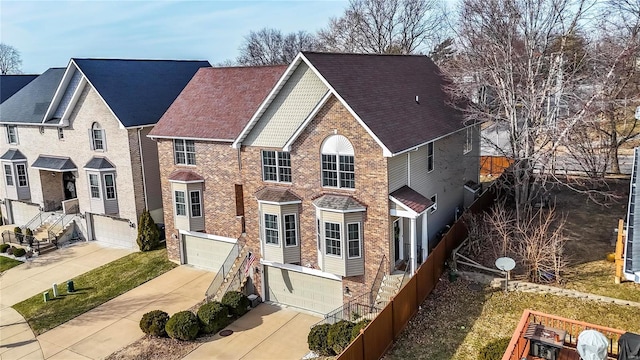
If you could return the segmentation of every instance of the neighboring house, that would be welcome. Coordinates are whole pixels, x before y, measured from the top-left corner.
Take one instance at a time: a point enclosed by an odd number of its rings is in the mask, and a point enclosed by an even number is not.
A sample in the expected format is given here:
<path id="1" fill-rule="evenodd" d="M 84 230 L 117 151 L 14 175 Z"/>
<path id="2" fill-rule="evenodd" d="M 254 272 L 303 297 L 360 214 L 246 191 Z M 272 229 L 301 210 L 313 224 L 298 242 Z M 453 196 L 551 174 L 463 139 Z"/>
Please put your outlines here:
<path id="1" fill-rule="evenodd" d="M 162 222 L 162 201 L 156 143 L 145 137 L 151 129 L 199 68 L 211 66 L 204 61 L 90 59 L 72 59 L 65 69 L 50 69 L 41 75 L 0 105 L 0 122 L 4 139 L 0 148 L 3 175 L 1 184 L 2 212 L 6 222 L 24 225 L 41 212 L 80 213 L 79 229 L 88 239 L 126 248 L 136 248 L 137 218 L 147 208 L 157 222 Z"/>
<path id="2" fill-rule="evenodd" d="M 217 270 L 229 253 L 221 250 L 236 242 L 246 245 L 259 259 L 261 266 L 251 270 L 254 283 L 264 299 L 325 314 L 340 306 L 353 295 L 369 292 L 384 258 L 390 271 L 406 263 L 412 273 L 439 241 L 440 233 L 475 196 L 473 184 L 478 183 L 479 161 L 479 135 L 476 126 L 464 126 L 461 114 L 448 105 L 444 80 L 435 64 L 425 56 L 370 55 L 306 53 L 298 55 L 273 87 L 260 93 L 267 98 L 258 106 L 251 100 L 243 107 L 238 89 L 254 89 L 254 84 L 244 84 L 245 77 L 218 77 L 219 88 L 230 88 L 229 104 L 216 92 L 189 92 L 190 83 L 149 136 L 157 138 L 161 166 L 165 214 L 167 226 L 169 255 L 172 260 Z M 230 108 L 243 112 L 230 133 L 226 115 Z M 192 113 L 193 108 L 207 110 L 207 124 L 194 121 L 201 115 Z M 185 133 L 184 128 L 199 129 L 207 136 L 198 136 L 198 132 Z M 212 100 L 216 105 L 202 109 Z M 240 71 L 258 71 L 251 68 Z"/>
<path id="3" fill-rule="evenodd" d="M 18 75 L 0 75 L 0 104 L 25 86 L 33 80 L 39 76 L 37 75 L 29 75 L 22 74 Z"/>

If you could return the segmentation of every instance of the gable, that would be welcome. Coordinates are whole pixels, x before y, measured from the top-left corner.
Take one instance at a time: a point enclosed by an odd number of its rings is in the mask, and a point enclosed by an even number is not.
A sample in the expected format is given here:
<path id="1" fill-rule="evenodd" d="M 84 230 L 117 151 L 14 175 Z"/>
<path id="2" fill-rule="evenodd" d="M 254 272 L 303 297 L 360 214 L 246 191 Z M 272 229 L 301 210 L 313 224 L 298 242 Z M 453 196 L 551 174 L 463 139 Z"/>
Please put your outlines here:
<path id="1" fill-rule="evenodd" d="M 248 146 L 271 147 L 282 148 L 296 132 L 325 96 L 329 90 L 323 82 L 306 63 L 301 62 L 286 81 L 270 103 L 259 116 L 242 143 Z"/>

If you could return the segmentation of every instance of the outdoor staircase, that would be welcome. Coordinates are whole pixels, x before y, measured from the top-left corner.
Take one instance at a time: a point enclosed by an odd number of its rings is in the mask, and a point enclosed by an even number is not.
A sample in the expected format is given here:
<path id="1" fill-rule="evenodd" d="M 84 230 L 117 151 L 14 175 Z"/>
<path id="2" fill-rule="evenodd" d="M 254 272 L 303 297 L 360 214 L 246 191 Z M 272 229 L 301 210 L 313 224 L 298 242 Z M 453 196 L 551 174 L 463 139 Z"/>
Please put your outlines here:
<path id="1" fill-rule="evenodd" d="M 50 234 L 57 238 L 64 234 L 67 229 L 72 226 L 72 222 L 68 222 L 65 224 L 64 220 L 65 214 L 61 213 L 51 213 L 33 232 L 33 236 L 39 243 L 39 253 L 41 254 L 55 250 L 58 246 L 50 241 Z"/>
<path id="2" fill-rule="evenodd" d="M 238 290 L 242 289 L 247 282 L 248 278 L 244 276 L 238 276 L 239 271 L 243 271 L 242 267 L 245 262 L 248 252 L 248 248 L 245 246 L 240 249 L 239 255 L 235 259 L 230 271 L 226 275 L 222 283 L 213 296 L 213 300 L 220 301 L 226 292 L 232 290 Z"/>
<path id="3" fill-rule="evenodd" d="M 408 281 L 408 277 L 405 277 L 405 271 L 399 271 L 392 274 L 386 274 L 383 278 L 380 288 L 376 296 L 376 302 L 375 300 L 376 307 L 382 307 L 391 300 L 391 298 L 395 296 L 404 283 L 404 282 Z"/>

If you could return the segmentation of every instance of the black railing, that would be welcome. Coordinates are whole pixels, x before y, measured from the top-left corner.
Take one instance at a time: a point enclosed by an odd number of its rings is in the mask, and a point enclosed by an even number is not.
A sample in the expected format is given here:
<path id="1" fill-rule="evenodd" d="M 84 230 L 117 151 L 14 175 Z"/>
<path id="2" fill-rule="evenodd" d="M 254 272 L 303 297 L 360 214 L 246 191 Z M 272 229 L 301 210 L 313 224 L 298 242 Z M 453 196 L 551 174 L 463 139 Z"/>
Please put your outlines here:
<path id="1" fill-rule="evenodd" d="M 2 233 L 2 243 L 16 244 L 23 246 L 29 246 L 33 251 L 40 252 L 40 243 L 34 236 L 18 233 L 11 231 L 7 230 Z"/>
<path id="2" fill-rule="evenodd" d="M 389 273 L 388 268 L 388 261 L 385 255 L 383 255 L 373 282 L 369 293 L 370 299 L 369 298 L 370 303 L 374 303 L 377 297 L 385 275 Z"/>

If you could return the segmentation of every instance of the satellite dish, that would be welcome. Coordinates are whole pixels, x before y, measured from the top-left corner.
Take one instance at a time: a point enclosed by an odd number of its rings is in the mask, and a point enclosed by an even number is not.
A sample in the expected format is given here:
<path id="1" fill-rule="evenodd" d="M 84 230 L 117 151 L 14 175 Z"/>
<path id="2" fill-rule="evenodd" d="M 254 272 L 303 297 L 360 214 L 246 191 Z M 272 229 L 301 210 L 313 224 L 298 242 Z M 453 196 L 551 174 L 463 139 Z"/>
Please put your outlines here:
<path id="1" fill-rule="evenodd" d="M 500 257 L 502 258 L 498 258 L 495 262 L 495 266 L 500 270 L 505 271 L 510 271 L 514 269 L 516 264 L 514 260 L 512 258 L 506 257 Z"/>

